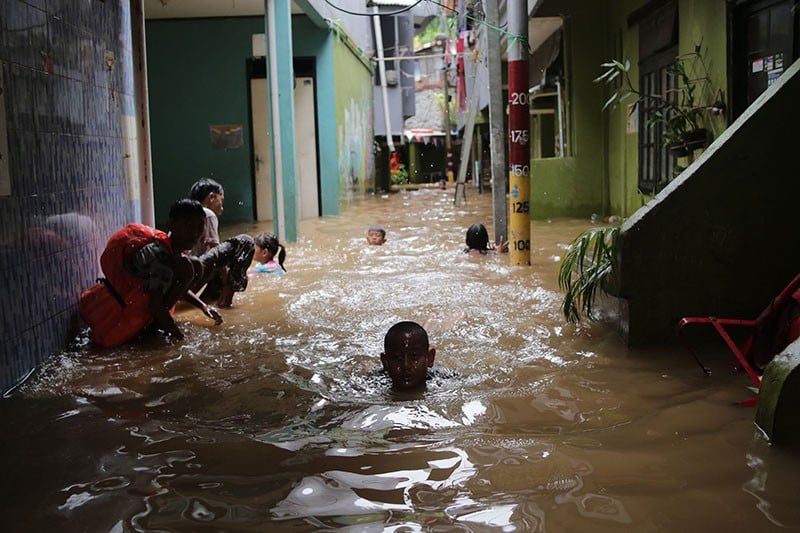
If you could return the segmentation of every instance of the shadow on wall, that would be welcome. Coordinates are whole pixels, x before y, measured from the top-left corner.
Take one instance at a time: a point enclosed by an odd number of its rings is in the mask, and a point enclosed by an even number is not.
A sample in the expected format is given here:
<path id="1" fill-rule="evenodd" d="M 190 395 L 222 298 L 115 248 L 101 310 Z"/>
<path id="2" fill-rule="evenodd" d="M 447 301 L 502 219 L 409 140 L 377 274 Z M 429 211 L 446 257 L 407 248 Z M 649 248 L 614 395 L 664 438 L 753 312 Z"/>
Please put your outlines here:
<path id="1" fill-rule="evenodd" d="M 6 275 L 3 299 L 5 311 L 1 323 L 5 349 L 9 351 L 4 357 L 3 389 L 8 388 L 38 362 L 23 354 L 31 353 L 26 347 L 33 343 L 47 353 L 54 337 L 58 346 L 63 346 L 78 332 L 79 324 L 77 304 L 86 280 L 95 278 L 99 272 L 99 252 L 102 239 L 93 218 L 74 212 L 48 216 L 22 233 L 12 242 L 0 247 L 0 268 Z M 75 261 L 68 258 L 76 253 L 94 259 L 89 261 Z M 52 326 L 53 318 L 62 327 Z"/>

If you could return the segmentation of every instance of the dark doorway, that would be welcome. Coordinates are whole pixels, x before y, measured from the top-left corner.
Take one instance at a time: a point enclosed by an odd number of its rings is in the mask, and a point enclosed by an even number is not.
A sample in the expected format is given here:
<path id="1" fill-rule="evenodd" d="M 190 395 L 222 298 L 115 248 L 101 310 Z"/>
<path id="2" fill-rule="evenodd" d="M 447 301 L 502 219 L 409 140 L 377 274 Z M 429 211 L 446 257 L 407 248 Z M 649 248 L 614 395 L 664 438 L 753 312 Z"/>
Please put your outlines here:
<path id="1" fill-rule="evenodd" d="M 799 7 L 797 0 L 750 0 L 738 2 L 734 8 L 732 20 L 733 57 L 732 118 L 736 118 L 787 69 L 798 56 L 800 45 Z"/>

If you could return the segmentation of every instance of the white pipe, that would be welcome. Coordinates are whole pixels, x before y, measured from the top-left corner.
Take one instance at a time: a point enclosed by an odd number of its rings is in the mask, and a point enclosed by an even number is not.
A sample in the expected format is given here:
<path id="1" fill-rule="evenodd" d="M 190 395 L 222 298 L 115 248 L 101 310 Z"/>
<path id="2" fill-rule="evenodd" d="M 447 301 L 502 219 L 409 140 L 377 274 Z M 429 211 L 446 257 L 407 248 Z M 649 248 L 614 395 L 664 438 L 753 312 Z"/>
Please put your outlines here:
<path id="1" fill-rule="evenodd" d="M 373 6 L 374 13 L 373 18 L 373 23 L 376 39 L 376 50 L 378 57 L 379 74 L 380 78 L 386 134 L 387 143 L 390 153 L 395 153 L 395 149 L 391 127 L 388 97 L 388 92 L 386 80 L 386 73 L 383 46 L 382 30 L 381 30 L 379 10 L 377 6 Z"/>
<path id="2" fill-rule="evenodd" d="M 562 98 L 562 94 L 560 80 L 556 79 L 557 97 L 558 118 L 559 132 L 559 157 L 565 157 L 564 150 L 564 128 L 563 121 Z"/>
<path id="3" fill-rule="evenodd" d="M 268 57 L 270 69 L 269 73 L 271 105 L 270 113 L 272 124 L 272 135 L 274 162 L 273 168 L 275 179 L 273 186 L 274 195 L 273 204 L 276 208 L 274 215 L 278 232 L 278 237 L 281 242 L 285 242 L 286 236 L 286 217 L 284 201 L 282 149 L 280 132 L 281 110 L 279 100 L 279 95 L 276 35 L 274 2 L 266 2 L 267 10 L 267 22 L 269 37 Z"/>
<path id="4" fill-rule="evenodd" d="M 143 1 L 131 2 L 132 37 L 133 41 L 134 71 L 136 90 L 136 110 L 134 114 L 138 129 L 137 134 L 138 144 L 136 157 L 140 158 L 140 166 L 139 187 L 141 220 L 144 224 L 155 227 L 152 162 L 149 111 L 149 97 L 146 64 L 146 42 L 144 8 Z"/>

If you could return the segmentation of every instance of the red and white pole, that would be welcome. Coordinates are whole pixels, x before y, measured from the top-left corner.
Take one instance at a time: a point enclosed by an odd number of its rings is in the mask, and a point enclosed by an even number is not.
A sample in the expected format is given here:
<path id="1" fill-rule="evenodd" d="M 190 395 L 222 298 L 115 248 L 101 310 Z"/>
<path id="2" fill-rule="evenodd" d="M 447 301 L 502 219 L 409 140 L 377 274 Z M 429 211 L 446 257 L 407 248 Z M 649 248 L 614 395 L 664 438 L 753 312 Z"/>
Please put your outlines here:
<path id="1" fill-rule="evenodd" d="M 510 261 L 512 265 L 531 265 L 530 200 L 530 160 L 529 137 L 530 120 L 529 113 L 528 43 L 527 6 L 526 0 L 509 0 L 507 4 L 507 14 L 509 37 L 508 65 L 509 151 L 509 243 Z"/>

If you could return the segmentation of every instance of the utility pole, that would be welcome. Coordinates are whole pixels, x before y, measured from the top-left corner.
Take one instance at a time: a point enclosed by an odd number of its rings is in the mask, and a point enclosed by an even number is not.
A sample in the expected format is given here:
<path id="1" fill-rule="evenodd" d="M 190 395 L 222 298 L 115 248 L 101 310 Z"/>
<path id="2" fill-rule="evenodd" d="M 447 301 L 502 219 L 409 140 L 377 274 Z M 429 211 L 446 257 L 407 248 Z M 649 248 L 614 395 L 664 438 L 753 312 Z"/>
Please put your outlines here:
<path id="1" fill-rule="evenodd" d="M 500 46 L 500 37 L 498 31 L 493 28 L 498 28 L 498 0 L 484 0 L 485 19 L 487 24 L 483 29 L 486 35 L 487 49 L 487 63 L 489 86 L 489 116 L 490 150 L 492 185 L 494 238 L 495 242 L 499 242 L 503 239 L 508 238 L 507 223 L 506 175 L 507 169 L 505 161 L 504 112 L 504 107 L 502 99 L 502 76 Z M 510 10 L 507 19 L 512 20 Z"/>
<path id="2" fill-rule="evenodd" d="M 512 265 L 531 265 L 530 196 L 529 99 L 527 0 L 509 0 L 507 4 L 508 35 L 508 95 L 509 117 L 509 184 L 510 188 L 509 211 L 509 241 L 510 261 Z"/>
<path id="3" fill-rule="evenodd" d="M 446 172 L 447 180 L 450 184 L 454 181 L 452 144 L 451 135 L 449 92 L 448 82 L 450 41 L 447 21 L 442 8 L 440 6 L 439 17 L 441 30 L 444 35 L 443 42 L 443 69 L 442 67 L 443 76 L 444 114 L 445 143 L 446 155 Z"/>

